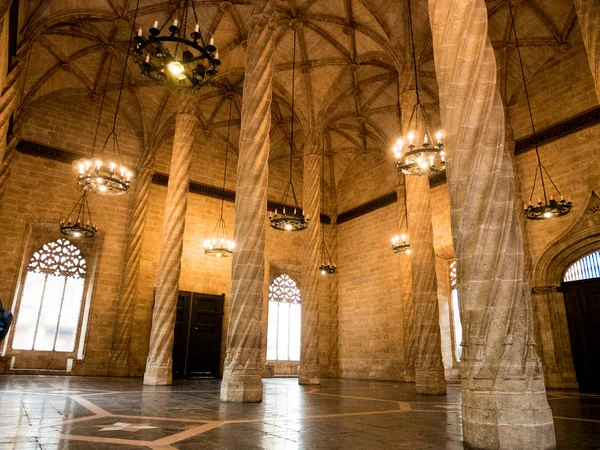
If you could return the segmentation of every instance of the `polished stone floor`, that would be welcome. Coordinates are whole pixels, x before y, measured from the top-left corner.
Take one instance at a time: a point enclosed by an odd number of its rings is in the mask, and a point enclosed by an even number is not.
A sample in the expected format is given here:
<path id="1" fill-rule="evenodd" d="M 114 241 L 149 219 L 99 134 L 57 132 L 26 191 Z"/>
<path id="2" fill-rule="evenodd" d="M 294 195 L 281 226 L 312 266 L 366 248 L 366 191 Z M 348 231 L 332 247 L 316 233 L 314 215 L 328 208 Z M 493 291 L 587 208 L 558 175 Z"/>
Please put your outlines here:
<path id="1" fill-rule="evenodd" d="M 148 448 L 158 450 L 187 449 L 376 449 L 463 449 L 460 419 L 460 388 L 450 385 L 448 396 L 416 396 L 411 384 L 349 380 L 323 380 L 320 387 L 300 387 L 295 379 L 264 379 L 264 401 L 260 404 L 225 404 L 219 402 L 219 380 L 190 380 L 167 387 L 144 387 L 139 379 L 25 376 L 0 376 L 0 449 L 119 449 Z M 600 449 L 600 395 L 581 394 L 575 391 L 550 391 L 549 401 L 553 411 L 559 449 Z"/>

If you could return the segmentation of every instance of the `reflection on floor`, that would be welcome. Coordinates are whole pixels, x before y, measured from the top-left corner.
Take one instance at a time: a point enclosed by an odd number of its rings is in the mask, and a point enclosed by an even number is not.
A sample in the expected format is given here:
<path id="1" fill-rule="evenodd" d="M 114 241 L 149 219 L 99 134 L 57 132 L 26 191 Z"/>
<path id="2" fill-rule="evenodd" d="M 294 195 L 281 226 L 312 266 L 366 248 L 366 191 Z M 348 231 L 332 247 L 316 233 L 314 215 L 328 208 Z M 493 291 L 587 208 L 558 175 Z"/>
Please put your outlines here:
<path id="1" fill-rule="evenodd" d="M 0 376 L 0 449 L 108 449 L 149 448 L 157 450 L 180 449 L 377 449 L 462 449 L 459 386 L 450 386 L 447 396 L 416 396 L 412 384 L 350 380 L 323 380 L 320 387 L 302 387 L 293 379 L 264 379 L 264 401 L 260 404 L 225 404 L 219 402 L 219 380 L 190 380 L 168 387 L 144 387 L 139 379 L 62 377 Z M 600 449 L 600 395 L 587 395 L 572 391 L 551 391 L 548 398 L 553 410 L 559 449 Z"/>

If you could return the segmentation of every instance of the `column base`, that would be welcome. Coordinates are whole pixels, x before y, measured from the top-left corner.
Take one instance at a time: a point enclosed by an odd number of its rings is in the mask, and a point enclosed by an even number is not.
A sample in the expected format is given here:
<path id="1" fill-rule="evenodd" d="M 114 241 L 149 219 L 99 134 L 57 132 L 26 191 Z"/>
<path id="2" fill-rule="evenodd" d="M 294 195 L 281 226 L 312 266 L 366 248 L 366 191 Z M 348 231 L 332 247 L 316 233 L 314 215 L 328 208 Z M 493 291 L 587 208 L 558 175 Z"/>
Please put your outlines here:
<path id="1" fill-rule="evenodd" d="M 421 371 L 417 370 L 415 377 L 415 390 L 417 394 L 430 395 L 446 395 L 446 384 L 444 370 L 440 370 Z"/>
<path id="2" fill-rule="evenodd" d="M 158 364 L 154 364 L 148 363 L 145 370 L 143 384 L 152 386 L 165 385 L 172 385 L 172 362 L 170 357 L 168 363 Z"/>
<path id="3" fill-rule="evenodd" d="M 263 387 L 261 375 L 254 374 L 250 375 L 241 373 L 225 373 L 221 382 L 220 399 L 223 402 L 257 403 L 262 402 L 263 394 Z"/>
<path id="4" fill-rule="evenodd" d="M 547 402 L 545 391 L 525 392 L 516 389 L 509 392 L 475 391 L 463 389 L 462 400 L 462 410 L 464 437 L 464 445 L 466 449 L 477 450 L 481 449 L 492 450 L 517 450 L 521 449 L 536 450 L 551 450 L 556 449 L 556 444 L 552 414 Z"/>
<path id="5" fill-rule="evenodd" d="M 320 385 L 320 370 L 319 366 L 314 364 L 310 365 L 306 365 L 300 364 L 299 369 L 298 383 L 301 385 Z"/>

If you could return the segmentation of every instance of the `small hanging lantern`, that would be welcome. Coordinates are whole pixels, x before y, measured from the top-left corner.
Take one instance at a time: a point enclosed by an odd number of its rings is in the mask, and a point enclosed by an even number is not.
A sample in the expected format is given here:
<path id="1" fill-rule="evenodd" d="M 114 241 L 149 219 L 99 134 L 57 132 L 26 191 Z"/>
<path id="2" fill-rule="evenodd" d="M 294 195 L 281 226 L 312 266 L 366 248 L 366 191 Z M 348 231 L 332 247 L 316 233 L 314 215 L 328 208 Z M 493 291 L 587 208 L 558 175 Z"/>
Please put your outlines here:
<path id="1" fill-rule="evenodd" d="M 93 224 L 89 207 L 87 196 L 87 189 L 84 189 L 84 192 L 71 211 L 67 216 L 60 224 L 60 232 L 65 235 L 75 238 L 84 237 L 89 238 L 93 237 L 97 231 L 95 224 Z"/>

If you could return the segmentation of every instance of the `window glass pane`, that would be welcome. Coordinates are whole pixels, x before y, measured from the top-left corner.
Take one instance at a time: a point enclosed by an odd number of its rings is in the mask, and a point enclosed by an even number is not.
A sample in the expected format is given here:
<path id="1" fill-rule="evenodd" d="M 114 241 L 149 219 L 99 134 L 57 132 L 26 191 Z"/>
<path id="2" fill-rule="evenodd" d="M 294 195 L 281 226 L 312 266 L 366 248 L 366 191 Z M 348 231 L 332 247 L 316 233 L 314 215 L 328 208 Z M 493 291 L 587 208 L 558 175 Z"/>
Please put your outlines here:
<path id="1" fill-rule="evenodd" d="M 600 278 L 600 250 L 584 257 L 569 267 L 564 276 L 563 281 L 568 282 L 581 280 L 595 278 Z"/>
<path id="2" fill-rule="evenodd" d="M 289 359 L 292 361 L 300 361 L 301 331 L 301 304 L 291 304 L 290 307 L 290 322 L 289 345 Z"/>
<path id="3" fill-rule="evenodd" d="M 268 317 L 267 340 L 267 360 L 277 360 L 276 344 L 277 346 L 277 311 L 279 303 L 271 301 L 268 304 Z"/>
<path id="4" fill-rule="evenodd" d="M 29 272 L 26 277 L 23 289 L 22 298 L 15 326 L 15 334 L 13 340 L 13 349 L 32 350 L 36 326 L 41 303 L 44 284 L 46 276 L 41 273 L 33 273 Z"/>
<path id="5" fill-rule="evenodd" d="M 53 275 L 49 275 L 47 279 L 38 326 L 34 347 L 35 350 L 52 350 L 54 345 L 54 339 L 59 316 L 61 303 L 65 285 L 66 278 L 61 276 Z"/>
<path id="6" fill-rule="evenodd" d="M 288 342 L 289 332 L 289 313 L 290 307 L 289 303 L 280 303 L 279 306 L 278 334 L 277 356 L 279 360 L 288 360 L 289 358 Z"/>
<path id="7" fill-rule="evenodd" d="M 452 306 L 453 314 L 454 337 L 456 361 L 461 361 L 462 351 L 461 343 L 462 341 L 462 327 L 460 319 L 460 315 L 458 299 L 458 293 L 457 289 L 452 289 Z"/>
<path id="8" fill-rule="evenodd" d="M 55 349 L 57 351 L 73 351 L 75 343 L 84 285 L 84 280 L 80 278 L 68 278 L 67 281 L 57 335 Z"/>

